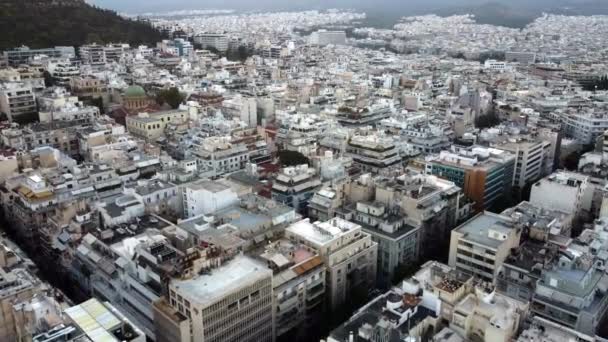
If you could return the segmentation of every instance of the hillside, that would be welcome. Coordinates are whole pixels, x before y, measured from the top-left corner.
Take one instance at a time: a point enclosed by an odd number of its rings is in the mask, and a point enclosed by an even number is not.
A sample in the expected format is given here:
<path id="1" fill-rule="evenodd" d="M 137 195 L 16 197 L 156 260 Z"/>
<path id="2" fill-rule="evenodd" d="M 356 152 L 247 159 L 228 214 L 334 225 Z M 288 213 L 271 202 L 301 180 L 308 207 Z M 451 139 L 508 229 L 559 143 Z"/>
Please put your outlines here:
<path id="1" fill-rule="evenodd" d="M 102 9 L 89 5 L 82 0 L 0 0 L 0 50 L 25 45 L 35 48 L 53 46 L 77 46 L 88 43 L 123 42 L 134 44 L 145 43 L 153 43 L 162 39 L 161 33 L 146 23 L 126 19 L 109 10 Z"/>

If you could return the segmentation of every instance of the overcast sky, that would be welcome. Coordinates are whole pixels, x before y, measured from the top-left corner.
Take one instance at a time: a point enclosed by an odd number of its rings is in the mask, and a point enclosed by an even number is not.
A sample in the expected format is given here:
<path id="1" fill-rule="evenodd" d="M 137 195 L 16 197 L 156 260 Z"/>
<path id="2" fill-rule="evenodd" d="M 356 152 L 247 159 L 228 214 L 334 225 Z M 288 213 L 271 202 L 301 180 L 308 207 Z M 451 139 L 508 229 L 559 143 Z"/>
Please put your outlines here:
<path id="1" fill-rule="evenodd" d="M 447 5 L 452 6 L 467 4 L 475 4 L 484 3 L 493 0 L 87 0 L 90 2 L 99 6 L 134 13 L 140 13 L 150 11 L 160 11 L 186 9 L 205 9 L 216 8 L 241 10 L 299 9 L 308 8 L 312 9 L 333 8 L 343 8 L 350 7 L 366 9 L 373 8 L 384 8 L 386 9 L 398 7 L 403 10 L 410 8 L 413 10 L 439 8 Z M 502 0 L 508 2 L 512 1 Z"/>

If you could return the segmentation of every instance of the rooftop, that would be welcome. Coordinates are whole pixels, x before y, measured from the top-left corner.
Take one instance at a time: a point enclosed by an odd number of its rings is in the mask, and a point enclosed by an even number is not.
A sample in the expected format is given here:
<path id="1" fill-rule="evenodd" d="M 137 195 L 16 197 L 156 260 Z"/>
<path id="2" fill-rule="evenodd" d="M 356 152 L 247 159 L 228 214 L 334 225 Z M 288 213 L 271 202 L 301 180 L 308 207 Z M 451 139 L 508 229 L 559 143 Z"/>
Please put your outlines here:
<path id="1" fill-rule="evenodd" d="M 358 224 L 353 223 L 340 218 L 334 218 L 325 222 L 318 222 L 310 223 L 309 219 L 305 219 L 295 223 L 288 227 L 287 231 L 295 235 L 297 235 L 317 245 L 324 245 L 348 233 L 361 228 Z"/>
<path id="2" fill-rule="evenodd" d="M 479 214 L 454 230 L 464 235 L 462 238 L 468 241 L 492 248 L 498 248 L 507 238 L 515 228 L 511 219 L 507 217 L 487 212 Z"/>
<path id="3" fill-rule="evenodd" d="M 272 276 L 272 271 L 262 264 L 247 256 L 239 255 L 207 274 L 200 275 L 190 280 L 173 280 L 172 284 L 178 291 L 182 295 L 188 298 L 189 301 L 198 303 L 202 305 L 209 305 L 220 299 L 227 294 L 237 290 L 247 284 L 250 284 Z"/>

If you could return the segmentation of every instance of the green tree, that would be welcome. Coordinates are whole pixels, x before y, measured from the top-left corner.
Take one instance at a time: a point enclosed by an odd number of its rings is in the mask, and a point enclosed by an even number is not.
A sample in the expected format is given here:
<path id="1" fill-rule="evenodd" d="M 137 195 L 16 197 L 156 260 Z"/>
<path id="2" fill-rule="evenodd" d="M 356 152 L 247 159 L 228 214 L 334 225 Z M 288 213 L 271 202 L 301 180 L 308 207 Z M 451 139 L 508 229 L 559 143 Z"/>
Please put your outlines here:
<path id="1" fill-rule="evenodd" d="M 46 70 L 43 73 L 43 75 L 45 87 L 51 87 L 55 85 L 55 80 L 53 76 Z"/>
<path id="2" fill-rule="evenodd" d="M 172 109 L 177 109 L 184 100 L 185 96 L 179 92 L 178 88 L 173 87 L 171 88 L 162 90 L 157 94 L 156 99 L 157 103 L 161 105 L 167 103 Z"/>
<path id="3" fill-rule="evenodd" d="M 282 150 L 277 153 L 282 166 L 294 166 L 306 164 L 310 164 L 310 160 L 307 157 L 300 153 L 296 151 Z"/>

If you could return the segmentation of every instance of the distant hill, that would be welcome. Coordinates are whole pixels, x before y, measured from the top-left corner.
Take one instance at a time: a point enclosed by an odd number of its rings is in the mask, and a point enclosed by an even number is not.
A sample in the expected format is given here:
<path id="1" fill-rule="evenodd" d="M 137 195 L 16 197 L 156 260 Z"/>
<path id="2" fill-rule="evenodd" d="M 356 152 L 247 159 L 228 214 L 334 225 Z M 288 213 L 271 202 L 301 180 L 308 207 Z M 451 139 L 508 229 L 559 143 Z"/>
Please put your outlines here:
<path id="1" fill-rule="evenodd" d="M 160 32 L 147 23 L 126 19 L 117 15 L 114 11 L 98 8 L 90 5 L 81 0 L 0 0 L 0 50 L 25 45 L 33 48 L 64 45 L 69 46 L 77 46 L 89 43 L 123 42 L 133 44 L 157 42 L 163 38 Z"/>

